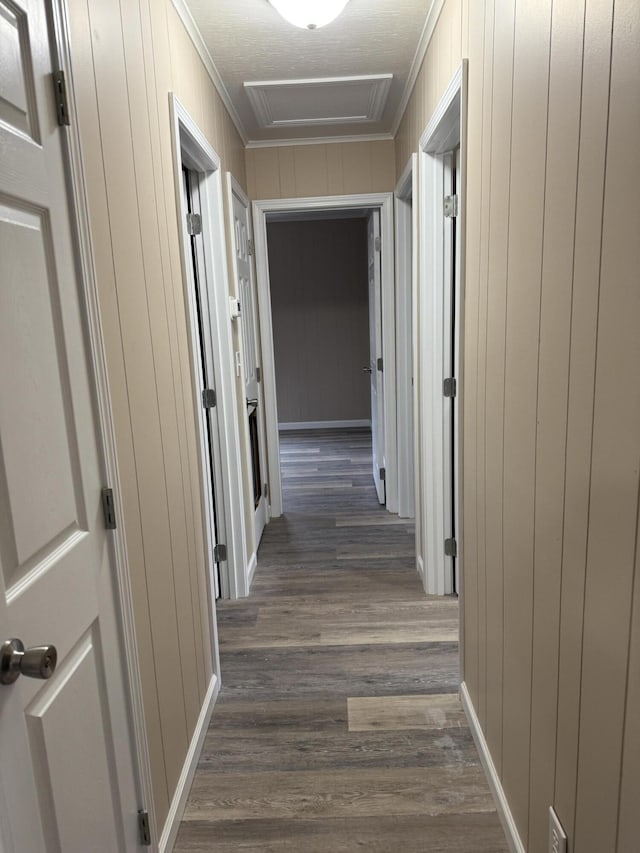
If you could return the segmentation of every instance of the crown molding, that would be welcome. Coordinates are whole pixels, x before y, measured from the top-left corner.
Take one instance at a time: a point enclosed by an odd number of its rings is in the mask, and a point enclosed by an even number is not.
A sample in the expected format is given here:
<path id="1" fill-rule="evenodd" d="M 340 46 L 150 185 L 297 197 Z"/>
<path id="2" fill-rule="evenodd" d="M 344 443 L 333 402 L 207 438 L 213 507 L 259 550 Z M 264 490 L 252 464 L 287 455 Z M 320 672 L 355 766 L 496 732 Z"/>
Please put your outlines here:
<path id="1" fill-rule="evenodd" d="M 248 138 L 244 127 L 210 53 L 185 0 L 171 0 L 173 6 L 181 20 L 208 73 L 211 80 L 222 100 L 244 145 L 247 146 Z"/>
<path id="2" fill-rule="evenodd" d="M 397 134 L 402 120 L 414 88 L 430 43 L 438 21 L 446 0 L 432 0 L 420 38 L 401 100 L 393 122 L 392 133 L 393 139 Z"/>
<path id="3" fill-rule="evenodd" d="M 377 133 L 373 134 L 361 134 L 307 138 L 276 139 L 266 140 L 249 140 L 246 144 L 246 149 L 271 148 L 302 146 L 323 144 L 369 142 L 393 141 L 394 137 L 391 133 Z"/>

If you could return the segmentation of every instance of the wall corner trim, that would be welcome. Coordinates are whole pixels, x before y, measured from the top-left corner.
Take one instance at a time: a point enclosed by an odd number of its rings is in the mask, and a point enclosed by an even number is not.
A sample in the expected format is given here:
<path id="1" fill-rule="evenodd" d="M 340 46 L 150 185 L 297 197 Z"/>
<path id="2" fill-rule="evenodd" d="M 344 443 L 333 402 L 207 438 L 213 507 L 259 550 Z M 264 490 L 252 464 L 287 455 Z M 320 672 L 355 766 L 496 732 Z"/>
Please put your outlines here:
<path id="1" fill-rule="evenodd" d="M 466 683 L 463 681 L 460 685 L 459 691 L 462 704 L 493 796 L 500 821 L 503 827 L 511 853 L 527 853 L 521 839 L 500 779 L 492 758 Z"/>
<path id="2" fill-rule="evenodd" d="M 245 129 L 218 70 L 185 0 L 171 0 L 172 5 L 180 18 L 193 44 L 203 63 L 212 82 L 223 102 L 244 145 L 246 146 L 248 139 Z"/>
<path id="3" fill-rule="evenodd" d="M 183 767 L 174 795 L 171 802 L 168 815 L 160 838 L 158 847 L 159 853 L 171 853 L 175 843 L 183 813 L 197 767 L 204 740 L 208 730 L 209 723 L 220 688 L 220 679 L 214 674 L 211 678 Z"/>

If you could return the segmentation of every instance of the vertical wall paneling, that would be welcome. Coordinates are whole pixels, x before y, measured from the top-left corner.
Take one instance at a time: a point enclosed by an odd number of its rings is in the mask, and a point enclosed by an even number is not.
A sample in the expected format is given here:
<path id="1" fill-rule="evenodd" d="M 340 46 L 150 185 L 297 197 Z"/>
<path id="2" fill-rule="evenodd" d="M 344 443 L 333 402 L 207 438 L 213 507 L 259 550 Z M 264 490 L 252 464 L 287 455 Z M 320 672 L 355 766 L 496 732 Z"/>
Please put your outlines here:
<path id="1" fill-rule="evenodd" d="M 636 536 L 636 554 L 631 636 L 630 634 L 625 726 L 623 745 L 623 754 L 617 846 L 618 853 L 635 853 L 640 837 L 640 812 L 637 807 L 637 795 L 640 788 L 640 715 L 637 710 L 640 706 L 640 584 L 638 580 L 638 571 L 640 567 L 640 503 L 639 501 Z"/>
<path id="2" fill-rule="evenodd" d="M 582 88 L 576 212 L 570 345 L 569 397 L 568 401 L 560 627 L 555 800 L 557 811 L 570 836 L 574 837 L 579 725 L 585 573 L 589 515 L 589 503 L 598 303 L 599 298 L 604 182 L 611 47 L 612 2 L 596 3 L 587 0 L 585 9 Z"/>
<path id="3" fill-rule="evenodd" d="M 491 178 L 487 202 L 489 223 L 488 240 L 487 306 L 485 396 L 485 524 L 487 645 L 486 650 L 486 735 L 496 767 L 502 771 L 502 713 L 504 594 L 503 561 L 503 462 L 507 257 L 509 233 L 509 220 L 511 125 L 514 42 L 514 6 L 512 0 L 495 0 L 492 67 Z"/>
<path id="4" fill-rule="evenodd" d="M 94 0 L 69 0 L 72 58 L 97 275 L 122 486 L 121 499 L 125 521 L 156 813 L 161 829 L 167 815 L 211 678 L 213 665 L 201 499 L 201 487 L 186 315 L 179 252 L 168 99 L 172 90 L 185 103 L 225 162 L 234 165 L 239 182 L 246 182 L 243 146 L 178 17 L 169 0 L 136 0 L 108 5 Z"/>
<path id="5" fill-rule="evenodd" d="M 465 390 L 463 434 L 463 466 L 464 476 L 462 494 L 465 540 L 471 553 L 467 553 L 465 544 L 464 585 L 465 606 L 464 657 L 465 667 L 464 678 L 476 698 L 479 688 L 479 657 L 481 653 L 478 633 L 480 620 L 476 550 L 477 544 L 476 456 L 474 451 L 476 444 L 477 392 L 478 385 L 477 362 L 479 305 L 478 268 L 481 211 L 480 206 L 481 147 L 477 142 L 467 148 L 467 173 L 466 228 L 467 252 L 465 293 L 464 366 Z M 467 139 L 479 140 L 481 134 L 482 120 L 482 76 L 484 41 L 484 22 L 481 5 L 477 4 L 470 12 L 472 17 L 470 27 L 470 66 L 476 70 L 469 74 L 469 104 L 467 120 Z"/>
<path id="6" fill-rule="evenodd" d="M 637 384 L 637 368 L 640 363 L 640 240 L 640 145 L 640 93 L 637 83 L 640 73 L 640 10 L 635 0 L 616 0 L 614 7 L 605 184 L 595 391 L 583 647 L 575 847 L 588 853 L 615 848 L 625 706 L 625 696 L 635 556 L 638 480 L 640 473 L 640 395 Z"/>
<path id="7" fill-rule="evenodd" d="M 540 307 L 548 87 L 550 2 L 519 0 L 516 5 L 513 116 L 511 159 L 510 227 L 508 255 L 507 322 L 505 393 L 504 472 L 504 560 L 505 630 L 504 672 L 502 781 L 521 835 L 527 837 L 529 794 L 529 739 L 531 715 L 531 676 L 534 579 L 533 572 L 534 553 L 537 378 Z"/>
<path id="8" fill-rule="evenodd" d="M 569 371 L 571 311 L 582 68 L 582 36 L 584 5 L 573 0 L 553 0 L 548 117 L 547 152 L 538 381 L 536 468 L 534 599 L 530 768 L 530 809 L 529 850 L 543 849 L 547 841 L 546 817 L 549 805 L 554 804 L 554 771 L 557 721 L 558 657 L 557 651 L 560 626 L 560 602 L 562 567 L 562 536 Z"/>
<path id="9" fill-rule="evenodd" d="M 171 564 L 181 570 L 173 572 L 173 588 L 176 611 L 178 652 L 181 662 L 181 674 L 188 731 L 193 730 L 199 714 L 202 687 L 197 674 L 203 652 L 196 640 L 192 615 L 193 601 L 183 485 L 173 361 L 169 344 L 167 307 L 161 259 L 153 162 L 148 153 L 151 144 L 149 112 L 143 54 L 140 48 L 142 37 L 139 5 L 127 2 L 122 8 L 122 29 L 129 104 L 139 241 L 142 249 L 142 266 L 146 290 L 147 311 L 151 330 L 155 374 L 166 377 L 167 381 L 156 382 L 162 450 L 165 461 L 164 479 L 168 505 L 168 531 L 171 548 Z"/>
<path id="10" fill-rule="evenodd" d="M 490 225 L 490 207 L 488 203 L 492 176 L 491 167 L 492 131 L 492 91 L 494 20 L 494 0 L 487 0 L 484 7 L 484 30 L 482 84 L 482 111 L 481 122 L 479 211 L 480 209 L 478 265 L 478 330 L 476 440 L 475 451 L 477 471 L 476 485 L 477 517 L 477 544 L 478 608 L 480 615 L 478 626 L 479 665 L 478 678 L 479 689 L 477 710 L 482 724 L 486 730 L 487 704 L 488 628 L 487 611 L 488 603 L 486 545 L 486 373 L 488 306 L 488 233 Z"/>
<path id="11" fill-rule="evenodd" d="M 127 368 L 120 330 L 119 305 L 110 232 L 110 225 L 95 81 L 92 74 L 75 74 L 75 85 L 83 148 L 94 153 L 90 162 L 85 158 L 85 178 L 90 201 L 89 214 L 100 301 L 101 315 L 109 371 L 110 391 L 116 435 L 122 494 L 120 498 L 127 521 L 127 546 L 130 565 L 137 567 L 131 574 L 132 593 L 136 612 L 136 628 L 151 767 L 156 807 L 161 814 L 167 811 L 169 801 L 162 736 L 159 697 L 154 679 L 144 678 L 144 673 L 153 672 L 154 666 L 150 615 L 147 609 L 137 607 L 147 599 L 148 579 L 141 518 L 141 501 L 137 480 L 134 439 L 131 423 Z M 74 68 L 91 68 L 93 63 L 90 19 L 86 1 L 70 3 L 69 10 Z"/>
<path id="12" fill-rule="evenodd" d="M 394 141 L 376 141 L 251 148 L 246 150 L 246 171 L 249 195 L 253 199 L 297 198 L 330 195 L 342 195 L 392 191 L 396 187 Z"/>

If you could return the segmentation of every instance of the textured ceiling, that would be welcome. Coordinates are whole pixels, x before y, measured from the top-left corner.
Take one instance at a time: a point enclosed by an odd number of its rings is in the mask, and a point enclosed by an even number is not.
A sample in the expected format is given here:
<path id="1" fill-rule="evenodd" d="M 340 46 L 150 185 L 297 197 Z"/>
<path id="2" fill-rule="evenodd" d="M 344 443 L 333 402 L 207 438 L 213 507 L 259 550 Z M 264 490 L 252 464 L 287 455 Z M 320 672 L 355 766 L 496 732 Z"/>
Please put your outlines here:
<path id="1" fill-rule="evenodd" d="M 246 138 L 250 141 L 328 137 L 359 134 L 390 134 L 406 86 L 432 0 L 350 0 L 341 16 L 326 27 L 313 31 L 299 29 L 285 22 L 267 0 L 186 0 L 186 4 L 205 43 L 238 117 Z M 388 96 L 380 121 L 358 123 L 277 127 L 261 127 L 244 88 L 244 82 L 256 82 L 366 75 L 393 74 Z"/>

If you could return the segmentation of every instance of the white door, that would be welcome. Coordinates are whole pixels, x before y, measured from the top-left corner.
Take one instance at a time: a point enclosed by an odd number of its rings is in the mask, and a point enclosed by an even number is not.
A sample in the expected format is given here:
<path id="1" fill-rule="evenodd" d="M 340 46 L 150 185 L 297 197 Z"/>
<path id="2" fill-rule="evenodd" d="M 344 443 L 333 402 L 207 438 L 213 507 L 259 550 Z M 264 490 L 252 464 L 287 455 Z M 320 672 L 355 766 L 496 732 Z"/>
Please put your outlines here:
<path id="1" fill-rule="evenodd" d="M 76 270 L 64 170 L 62 130 L 57 126 L 51 71 L 51 45 L 45 0 L 0 0 L 0 490 L 0 643 L 16 637 L 28 647 L 51 643 L 57 650 L 57 669 L 47 681 L 20 675 L 13 684 L 0 684 L 0 837 L 5 853 L 86 853 L 90 851 L 121 853 L 138 849 L 136 786 L 114 586 L 114 572 L 101 505 L 102 461 L 81 284 Z"/>
<path id="2" fill-rule="evenodd" d="M 255 542 L 258 547 L 267 519 L 266 472 L 266 447 L 260 378 L 257 301 L 254 284 L 251 255 L 251 230 L 249 208 L 249 201 L 235 180 L 229 175 L 228 184 L 233 221 L 232 235 L 234 252 L 234 266 L 241 311 L 240 315 L 247 413 L 251 451 L 253 497 L 255 512 Z"/>
<path id="3" fill-rule="evenodd" d="M 370 213 L 368 221 L 368 260 L 370 361 L 372 441 L 373 455 L 373 475 L 379 502 L 384 505 L 386 501 L 385 479 L 384 391 L 382 351 L 382 304 L 381 281 L 381 243 L 380 212 L 375 210 Z"/>

